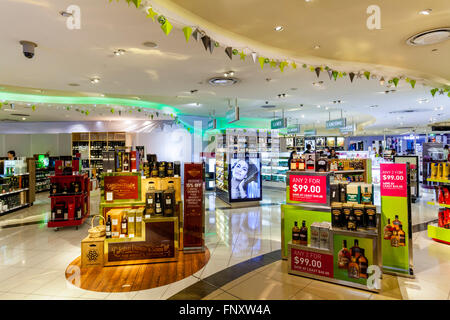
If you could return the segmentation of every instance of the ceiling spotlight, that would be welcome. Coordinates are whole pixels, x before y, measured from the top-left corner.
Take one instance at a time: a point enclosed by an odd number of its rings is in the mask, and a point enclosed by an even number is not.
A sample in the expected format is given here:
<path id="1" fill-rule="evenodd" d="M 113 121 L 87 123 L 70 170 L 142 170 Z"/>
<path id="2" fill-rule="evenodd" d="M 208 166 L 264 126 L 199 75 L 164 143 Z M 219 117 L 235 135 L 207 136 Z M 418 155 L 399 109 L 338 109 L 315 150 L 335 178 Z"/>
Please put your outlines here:
<path id="1" fill-rule="evenodd" d="M 320 87 L 321 87 L 321 86 L 323 83 L 323 81 L 319 81 L 317 82 L 313 82 L 313 86 Z"/>
<path id="2" fill-rule="evenodd" d="M 92 84 L 96 84 L 100 82 L 100 78 L 96 77 L 95 77 L 90 80 Z"/>
<path id="3" fill-rule="evenodd" d="M 275 31 L 279 32 L 284 30 L 284 27 L 280 25 L 278 26 L 277 26 L 273 29 L 275 29 Z"/>
<path id="4" fill-rule="evenodd" d="M 300 116 L 303 118 L 305 118 L 305 115 L 303 114 Z"/>
<path id="5" fill-rule="evenodd" d="M 319 105 L 317 105 L 317 108 L 321 108 L 321 106 Z"/>
<path id="6" fill-rule="evenodd" d="M 329 110 L 329 107 L 324 108 L 327 110 Z"/>
<path id="7" fill-rule="evenodd" d="M 22 117 L 22 120 L 25 121 L 27 119 L 24 117 Z"/>
<path id="8" fill-rule="evenodd" d="M 119 49 L 115 51 L 114 50 L 114 55 L 116 56 L 120 56 L 125 54 L 126 51 L 123 49 Z"/>
<path id="9" fill-rule="evenodd" d="M 427 9 L 419 11 L 419 14 L 422 15 L 430 15 L 432 11 L 432 9 Z"/>
<path id="10" fill-rule="evenodd" d="M 66 17 L 71 17 L 73 14 L 70 12 L 65 11 L 61 11 L 59 12 L 61 16 Z"/>
<path id="11" fill-rule="evenodd" d="M 314 48 L 316 50 L 320 49 L 320 45 L 315 45 Z"/>
<path id="12" fill-rule="evenodd" d="M 312 0 L 305 0 L 305 2 L 312 2 Z"/>
<path id="13" fill-rule="evenodd" d="M 151 48 L 157 48 L 158 46 L 155 42 L 147 41 L 148 42 L 144 42 L 143 45 L 144 46 Z"/>
<path id="14" fill-rule="evenodd" d="M 438 49 L 436 48 L 431 50 L 433 52 L 438 52 Z"/>

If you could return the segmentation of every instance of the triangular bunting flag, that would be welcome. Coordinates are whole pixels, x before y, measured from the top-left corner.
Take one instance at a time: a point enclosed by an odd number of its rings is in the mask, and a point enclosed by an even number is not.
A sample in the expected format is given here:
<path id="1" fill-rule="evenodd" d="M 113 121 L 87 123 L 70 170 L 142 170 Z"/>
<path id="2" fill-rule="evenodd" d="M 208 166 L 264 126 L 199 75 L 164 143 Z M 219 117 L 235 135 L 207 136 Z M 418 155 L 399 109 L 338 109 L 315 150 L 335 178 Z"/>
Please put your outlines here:
<path id="1" fill-rule="evenodd" d="M 246 54 L 242 51 L 240 53 L 240 59 L 244 61 L 245 61 Z"/>
<path id="2" fill-rule="evenodd" d="M 364 75 L 368 81 L 370 78 L 370 72 L 366 71 L 365 70 Z"/>
<path id="3" fill-rule="evenodd" d="M 337 77 L 339 72 L 337 71 L 333 71 L 332 74 L 333 77 L 336 82 Z"/>
<path id="4" fill-rule="evenodd" d="M 139 8 L 141 3 L 141 0 L 133 0 L 131 1 L 135 4 L 136 8 Z"/>
<path id="5" fill-rule="evenodd" d="M 355 73 L 351 72 L 349 73 L 349 77 L 351 81 L 352 83 L 355 76 Z"/>
<path id="6" fill-rule="evenodd" d="M 197 28 L 192 34 L 192 35 L 196 41 L 198 41 L 200 33 L 199 32 Z"/>
<path id="7" fill-rule="evenodd" d="M 262 69 L 263 69 L 265 61 L 265 58 L 264 57 L 260 57 L 258 58 L 261 68 Z"/>
<path id="8" fill-rule="evenodd" d="M 205 48 L 205 50 L 208 50 L 209 46 L 209 45 L 211 41 L 209 37 L 209 36 L 206 35 L 201 38 L 201 39 Z"/>
<path id="9" fill-rule="evenodd" d="M 275 60 L 272 59 L 270 62 L 270 66 L 273 68 L 276 67 L 276 63 L 277 64 Z"/>
<path id="10" fill-rule="evenodd" d="M 148 11 L 147 17 L 151 17 L 154 22 L 155 20 L 155 18 L 158 14 L 152 9 L 154 8 L 149 8 Z"/>
<path id="11" fill-rule="evenodd" d="M 439 89 L 437 88 L 433 88 L 435 89 L 431 89 L 430 91 L 433 97 L 434 97 L 436 93 Z"/>
<path id="12" fill-rule="evenodd" d="M 191 37 L 193 31 L 191 27 L 187 26 L 182 29 L 186 40 L 186 42 L 188 42 L 190 37 Z"/>
<path id="13" fill-rule="evenodd" d="M 232 49 L 233 51 L 232 47 L 226 47 L 225 52 L 230 59 L 231 61 L 232 59 Z"/>
<path id="14" fill-rule="evenodd" d="M 321 68 L 320 67 L 316 67 L 315 70 L 317 77 L 319 78 L 321 70 Z"/>
<path id="15" fill-rule="evenodd" d="M 169 34 L 171 31 L 173 27 L 167 19 L 164 23 L 164 24 L 161 25 L 161 29 L 163 30 L 166 35 L 170 35 Z"/>
<path id="16" fill-rule="evenodd" d="M 315 71 L 315 68 L 312 66 L 310 66 L 310 71 L 313 72 Z"/>
<path id="17" fill-rule="evenodd" d="M 395 86 L 396 87 L 397 87 L 399 80 L 399 78 L 393 78 L 392 80 Z"/>
<path id="18" fill-rule="evenodd" d="M 305 64 L 303 64 L 303 68 L 307 68 L 307 65 Z"/>
<path id="19" fill-rule="evenodd" d="M 255 52 L 253 52 L 251 53 L 254 63 L 256 63 L 257 55 L 257 53 Z"/>
<path id="20" fill-rule="evenodd" d="M 296 69 L 297 67 L 296 63 L 294 62 L 292 62 L 291 65 L 293 69 Z"/>
<path id="21" fill-rule="evenodd" d="M 36 106 L 34 105 L 32 105 L 32 111 L 35 111 L 36 110 Z"/>
<path id="22" fill-rule="evenodd" d="M 284 73 L 284 68 L 288 66 L 288 63 L 284 61 L 280 62 L 280 63 L 279 67 L 282 73 L 283 71 Z"/>
<path id="23" fill-rule="evenodd" d="M 215 43 L 217 42 L 215 42 L 211 40 L 210 39 L 209 46 L 209 50 L 211 54 L 212 54 L 215 47 Z"/>
<path id="24" fill-rule="evenodd" d="M 327 72 L 331 81 L 332 78 L 332 74 L 334 72 L 330 69 L 328 69 Z"/>

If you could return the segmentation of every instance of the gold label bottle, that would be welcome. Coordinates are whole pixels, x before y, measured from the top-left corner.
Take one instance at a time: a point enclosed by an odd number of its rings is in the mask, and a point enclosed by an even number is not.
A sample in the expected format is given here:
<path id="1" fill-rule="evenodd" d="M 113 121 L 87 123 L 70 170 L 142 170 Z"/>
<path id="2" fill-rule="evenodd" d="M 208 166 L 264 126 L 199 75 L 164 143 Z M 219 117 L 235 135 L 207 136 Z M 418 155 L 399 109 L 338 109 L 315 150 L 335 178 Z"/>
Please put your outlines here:
<path id="1" fill-rule="evenodd" d="M 389 217 L 388 219 L 388 224 L 385 226 L 384 231 L 384 239 L 387 240 L 391 240 L 392 235 L 393 233 L 393 229 L 394 229 L 391 224 L 390 221 Z"/>
<path id="2" fill-rule="evenodd" d="M 360 278 L 360 272 L 358 263 L 356 261 L 356 257 L 352 256 L 351 261 L 348 266 L 348 276 L 349 278 L 358 279 Z"/>
<path id="3" fill-rule="evenodd" d="M 294 227 L 292 229 L 292 243 L 295 244 L 300 244 L 300 227 L 299 229 L 298 224 L 296 220 L 294 223 Z"/>
<path id="4" fill-rule="evenodd" d="M 368 261 L 364 254 L 365 254 L 365 249 L 361 248 L 360 250 L 361 252 L 357 259 L 357 261 L 359 268 L 359 273 L 360 271 L 359 277 L 367 279 L 368 277 L 367 271 L 368 267 Z"/>
<path id="5" fill-rule="evenodd" d="M 402 227 L 401 223 L 399 227 L 401 229 L 398 232 L 399 246 L 406 246 L 406 235 L 402 228 Z"/>
<path id="6" fill-rule="evenodd" d="M 343 248 L 339 251 L 338 256 L 338 267 L 341 269 L 348 269 L 348 266 L 351 259 L 351 255 L 349 250 L 347 248 L 347 240 L 343 240 Z"/>
<path id="7" fill-rule="evenodd" d="M 399 239 L 398 232 L 395 228 L 393 231 L 392 237 L 391 235 L 391 246 L 394 247 L 399 247 Z"/>

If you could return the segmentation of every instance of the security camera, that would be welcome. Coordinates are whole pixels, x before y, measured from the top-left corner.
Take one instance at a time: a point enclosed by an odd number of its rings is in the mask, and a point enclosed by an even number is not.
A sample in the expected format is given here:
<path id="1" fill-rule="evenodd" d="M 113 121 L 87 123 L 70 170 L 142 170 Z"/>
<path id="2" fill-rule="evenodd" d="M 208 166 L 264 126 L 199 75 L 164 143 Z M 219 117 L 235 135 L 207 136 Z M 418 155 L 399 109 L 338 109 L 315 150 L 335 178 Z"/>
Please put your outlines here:
<path id="1" fill-rule="evenodd" d="M 37 44 L 29 41 L 23 41 L 23 40 L 19 42 L 22 45 L 23 49 L 23 53 L 26 58 L 31 59 L 34 57 L 35 53 L 35 49 L 37 46 Z"/>

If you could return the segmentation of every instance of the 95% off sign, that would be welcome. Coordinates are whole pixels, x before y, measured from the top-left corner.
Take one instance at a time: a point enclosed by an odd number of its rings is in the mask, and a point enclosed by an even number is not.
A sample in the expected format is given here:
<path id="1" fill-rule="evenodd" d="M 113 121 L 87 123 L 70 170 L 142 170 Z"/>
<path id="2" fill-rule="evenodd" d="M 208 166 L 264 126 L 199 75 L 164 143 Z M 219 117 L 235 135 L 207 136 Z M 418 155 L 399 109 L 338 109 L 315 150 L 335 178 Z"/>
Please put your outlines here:
<path id="1" fill-rule="evenodd" d="M 306 273 L 333 278 L 333 256 L 328 254 L 324 254 L 320 253 L 307 251 L 299 249 L 291 248 L 291 270 Z"/>
<path id="2" fill-rule="evenodd" d="M 314 203 L 327 203 L 326 192 L 326 176 L 318 176 L 296 175 L 290 175 L 289 180 L 289 186 L 290 200 L 293 201 L 309 202 Z"/>
<path id="3" fill-rule="evenodd" d="M 381 196 L 386 196 L 407 197 L 407 171 L 406 164 L 380 164 L 380 186 Z"/>

